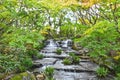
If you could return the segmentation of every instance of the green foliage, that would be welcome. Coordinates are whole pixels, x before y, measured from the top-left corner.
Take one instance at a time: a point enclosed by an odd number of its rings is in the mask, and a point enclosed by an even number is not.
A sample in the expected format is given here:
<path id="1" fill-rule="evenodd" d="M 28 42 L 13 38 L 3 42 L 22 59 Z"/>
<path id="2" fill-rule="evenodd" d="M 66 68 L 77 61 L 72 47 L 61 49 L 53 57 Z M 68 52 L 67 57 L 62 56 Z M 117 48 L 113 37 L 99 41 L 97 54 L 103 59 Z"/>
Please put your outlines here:
<path id="1" fill-rule="evenodd" d="M 35 56 L 39 59 L 41 59 L 45 56 L 44 55 L 39 53 Z"/>
<path id="2" fill-rule="evenodd" d="M 82 45 L 84 47 L 89 49 L 89 51 L 88 55 L 98 63 L 98 64 L 103 65 L 112 66 L 115 62 L 112 61 L 114 60 L 110 59 L 114 57 L 111 55 L 116 55 L 116 53 L 111 53 L 111 51 L 116 51 L 116 52 L 120 50 L 120 44 L 119 40 L 120 38 L 119 34 L 116 30 L 115 25 L 114 23 L 110 23 L 109 21 L 103 20 L 105 21 L 101 21 L 96 24 L 90 28 L 83 32 L 85 33 L 81 36 L 82 37 L 78 39 L 80 43 L 80 45 Z M 120 70 L 118 66 L 117 65 L 119 64 L 115 64 L 114 67 L 113 67 L 116 72 L 120 72 L 118 71 Z"/>
<path id="3" fill-rule="evenodd" d="M 54 68 L 52 67 L 46 67 L 45 72 L 44 72 L 46 76 L 51 78 L 52 77 L 53 77 L 54 72 Z"/>
<path id="4" fill-rule="evenodd" d="M 120 73 L 117 73 L 117 75 L 114 80 L 120 80 Z"/>
<path id="5" fill-rule="evenodd" d="M 104 64 L 113 63 L 115 64 L 114 69 L 116 72 L 120 72 L 119 65 L 120 67 L 119 62 L 111 62 L 114 56 L 109 55 L 111 51 L 120 51 L 120 4 L 120 0 L 96 0 L 90 0 L 90 4 L 88 6 L 89 1 L 86 5 L 82 4 L 81 5 L 75 0 L 40 0 L 42 1 L 34 0 L 1 0 L 0 3 L 0 56 L 0 72 L 4 72 L 17 71 L 14 69 L 20 69 L 20 71 L 24 71 L 29 68 L 27 67 L 32 65 L 30 57 L 31 58 L 33 58 L 33 56 L 37 56 L 38 58 L 42 58 L 43 56 L 42 55 L 38 55 L 38 50 L 43 48 L 44 46 L 42 42 L 42 40 L 45 38 L 41 35 L 40 31 L 44 30 L 44 25 L 49 25 L 49 28 L 45 31 L 43 32 L 45 37 L 48 38 L 60 38 L 65 37 L 74 39 L 79 42 L 81 46 L 86 48 L 90 51 L 88 55 L 92 58 L 98 61 L 99 64 Z M 74 55 L 75 54 L 70 54 L 70 56 L 69 61 L 65 59 L 65 63 L 69 63 L 74 64 L 79 63 L 79 57 Z M 94 5 L 95 7 L 95 11 L 94 8 L 89 13 L 89 8 L 95 3 L 99 3 L 98 5 Z M 60 49 L 56 52 L 61 55 L 61 53 Z M 82 6 L 86 7 L 88 8 L 82 8 Z M 81 14 L 86 13 L 83 15 Z M 99 6 L 99 8 L 96 7 Z M 108 65 L 111 66 L 111 64 Z"/>
<path id="6" fill-rule="evenodd" d="M 26 48 L 25 49 L 26 45 L 27 44 L 29 43 L 32 44 L 33 48 L 35 48 L 40 45 L 39 41 L 43 40 L 44 38 L 40 35 L 38 31 L 31 31 L 28 29 L 25 30 L 25 29 L 18 28 L 12 27 L 7 31 L 8 32 L 3 34 L 4 39 L 1 41 L 7 43 L 11 46 L 23 49 L 25 50 Z"/>
<path id="7" fill-rule="evenodd" d="M 1 73 L 20 72 L 30 68 L 32 65 L 32 61 L 31 57 L 32 57 L 38 53 L 38 48 L 42 46 L 42 40 L 44 39 L 42 35 L 40 33 L 40 29 L 43 27 L 44 17 L 42 13 L 40 15 L 39 13 L 41 9 L 39 4 L 37 0 L 30 0 L 32 1 L 27 0 L 23 1 L 11 0 L 12 1 L 6 0 L 1 0 L 0 3 L 0 22 L 1 20 L 0 27 L 0 63 L 0 73 Z M 32 9 L 34 8 L 35 10 Z M 33 4 L 34 2 L 34 6 Z M 39 7 L 39 11 L 38 9 Z"/>
<path id="8" fill-rule="evenodd" d="M 65 37 L 69 38 L 74 36 L 75 32 L 74 28 L 74 24 L 73 24 L 69 22 L 70 23 L 67 23 L 60 27 L 60 35 L 61 37 Z"/>
<path id="9" fill-rule="evenodd" d="M 118 41 L 119 37 L 120 39 L 119 34 L 114 27 L 114 23 L 111 23 L 107 21 L 103 21 L 99 22 L 95 25 L 84 32 L 83 36 L 79 39 L 81 43 L 80 44 L 85 47 L 89 49 L 90 51 L 89 56 L 90 54 L 90 57 L 98 59 L 96 58 L 99 58 L 99 56 L 104 57 L 106 57 L 111 50 L 115 50 L 116 51 L 120 49 L 119 42 Z"/>
<path id="10" fill-rule="evenodd" d="M 14 72 L 20 64 L 20 62 L 16 61 L 15 56 L 11 54 L 11 55 L 8 56 L 4 54 L 0 54 L 0 72 L 3 73 L 5 72 L 6 73 Z"/>
<path id="11" fill-rule="evenodd" d="M 27 68 L 25 66 L 21 65 L 19 65 L 18 68 L 17 72 L 22 72 L 26 71 Z"/>
<path id="12" fill-rule="evenodd" d="M 61 55 L 62 51 L 61 49 L 56 49 L 56 54 Z"/>
<path id="13" fill-rule="evenodd" d="M 18 74 L 14 76 L 9 80 L 22 80 L 24 76 L 25 77 L 26 77 L 30 79 L 31 80 L 36 80 L 35 76 L 33 74 L 26 72 Z"/>
<path id="14" fill-rule="evenodd" d="M 49 77 L 49 79 L 47 76 L 46 80 L 55 80 L 53 77 Z"/>
<path id="15" fill-rule="evenodd" d="M 13 48 L 8 47 L 4 46 L 6 47 L 2 47 L 3 52 L 2 50 L 0 56 L 0 72 L 3 73 L 17 72 L 21 72 L 26 70 L 27 69 L 31 68 L 32 64 L 32 59 L 27 55 L 29 54 L 27 54 L 22 50 L 18 48 L 15 48 L 11 47 Z M 9 52 L 9 48 L 10 50 L 12 52 Z"/>
<path id="16" fill-rule="evenodd" d="M 71 60 L 69 58 L 65 58 L 64 60 L 63 58 L 63 64 L 68 65 L 72 64 Z"/>
<path id="17" fill-rule="evenodd" d="M 32 67 L 33 63 L 32 64 L 32 59 L 26 55 L 25 57 L 25 54 L 24 54 L 19 58 L 18 62 L 20 62 L 20 65 L 18 67 L 17 72 L 21 72 L 25 71 L 30 68 Z"/>
<path id="18" fill-rule="evenodd" d="M 8 26 L 15 25 L 13 26 L 22 27 L 28 27 L 26 26 L 37 28 L 41 28 L 44 21 L 44 17 L 43 19 L 44 15 L 43 17 L 44 14 L 41 13 L 40 15 L 39 12 L 44 9 L 41 9 L 41 6 L 37 0 L 33 0 L 29 1 L 28 0 L 22 1 L 12 0 L 10 1 L 6 0 L 2 1 L 4 0 L 1 1 L 0 12 L 1 10 L 0 17 L 1 21 L 2 19 L 1 23 L 3 23 Z M 30 9 L 34 9 L 33 8 L 37 10 L 32 10 Z M 21 6 L 21 7 L 18 6 L 22 5 Z M 39 7 L 39 11 L 38 9 Z"/>
<path id="19" fill-rule="evenodd" d="M 76 56 L 75 53 L 69 53 L 70 57 L 69 58 L 65 58 L 63 61 L 63 64 L 67 65 L 74 64 L 79 64 L 80 60 L 79 56 Z"/>
<path id="20" fill-rule="evenodd" d="M 103 67 L 99 67 L 96 71 L 98 77 L 106 77 L 108 74 L 108 69 L 107 69 Z"/>
<path id="21" fill-rule="evenodd" d="M 38 52 L 39 54 L 38 50 L 34 49 L 29 49 L 31 50 L 26 50 L 26 55 L 27 53 L 29 57 L 30 56 L 32 58 L 34 57 L 32 56 L 37 56 Z"/>
<path id="22" fill-rule="evenodd" d="M 120 57 L 118 60 L 114 62 L 113 69 L 114 69 L 116 73 L 120 73 Z"/>
<path id="23" fill-rule="evenodd" d="M 41 41 L 39 45 L 38 46 L 37 45 L 35 49 L 40 50 L 44 48 L 45 46 L 45 44 Z"/>
<path id="24" fill-rule="evenodd" d="M 119 73 L 120 71 L 120 66 L 119 68 L 120 64 L 115 64 L 113 67 L 113 68 L 115 71 L 115 72 Z"/>
<path id="25" fill-rule="evenodd" d="M 28 68 L 32 67 L 33 63 L 32 65 L 32 59 L 31 58 L 27 58 L 27 57 L 23 59 L 22 65 L 23 65 Z"/>
<path id="26" fill-rule="evenodd" d="M 77 56 L 74 56 L 73 59 L 73 63 L 75 64 L 79 64 L 80 60 L 81 59 Z"/>
<path id="27" fill-rule="evenodd" d="M 79 64 L 80 60 L 79 56 L 76 56 L 75 53 L 69 53 L 69 55 L 70 55 L 72 59 L 72 63 L 75 64 Z"/>
<path id="28" fill-rule="evenodd" d="M 75 23 L 73 23 L 69 21 L 68 22 L 63 24 L 60 28 L 60 32 L 59 36 L 61 37 L 65 37 L 70 38 L 80 37 L 84 31 L 89 27 L 87 26 Z"/>

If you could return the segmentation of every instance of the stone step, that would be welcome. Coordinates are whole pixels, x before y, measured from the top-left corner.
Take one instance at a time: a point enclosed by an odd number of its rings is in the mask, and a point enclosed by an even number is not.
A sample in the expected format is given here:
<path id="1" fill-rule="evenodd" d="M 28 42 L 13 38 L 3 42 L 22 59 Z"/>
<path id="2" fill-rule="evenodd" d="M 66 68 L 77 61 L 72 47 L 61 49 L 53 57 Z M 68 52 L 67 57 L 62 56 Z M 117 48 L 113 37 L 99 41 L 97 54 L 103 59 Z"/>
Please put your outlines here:
<path id="1" fill-rule="evenodd" d="M 40 67 L 46 65 L 52 65 L 56 64 L 56 62 L 61 60 L 63 59 L 57 58 L 53 58 L 49 57 L 51 58 L 48 57 L 46 58 L 35 60 L 33 62 L 33 67 L 37 67 L 35 68 Z M 80 63 L 83 62 L 90 62 L 90 60 L 88 59 L 82 59 L 81 58 Z"/>
<path id="2" fill-rule="evenodd" d="M 98 80 L 96 78 L 96 74 L 94 73 L 88 72 L 84 72 L 80 73 L 82 72 L 78 73 L 71 72 L 59 71 L 55 71 L 54 76 L 55 80 Z"/>
<path id="3" fill-rule="evenodd" d="M 55 53 L 56 50 L 51 50 L 47 49 L 49 50 L 41 50 L 40 53 L 45 53 L 43 54 L 50 53 Z"/>
<path id="4" fill-rule="evenodd" d="M 96 70 L 99 66 L 97 64 L 90 62 L 81 62 L 77 65 L 65 65 L 61 62 L 63 61 L 57 61 L 53 66 L 56 70 L 69 71 L 75 72 L 73 71 L 78 72 L 92 72 L 96 71 Z"/>
<path id="5" fill-rule="evenodd" d="M 51 53 L 39 53 L 44 55 L 43 56 L 46 58 L 58 58 L 63 59 L 70 56 L 68 55 L 70 54 L 63 53 L 60 55 L 57 54 L 53 52 L 49 52 Z M 89 59 L 89 56 L 77 55 L 82 59 Z"/>
<path id="6" fill-rule="evenodd" d="M 44 57 L 49 58 L 58 58 L 63 59 L 67 57 L 69 57 L 69 55 L 64 53 L 63 53 L 60 55 L 59 55 L 55 53 L 48 53 L 44 54 L 46 53 L 40 53 L 44 55 Z"/>
<path id="7" fill-rule="evenodd" d="M 80 62 L 91 62 L 89 61 L 91 60 L 82 58 L 81 57 Z"/>
<path id="8" fill-rule="evenodd" d="M 114 80 L 114 77 L 111 75 L 106 76 L 105 78 L 101 78 L 97 77 L 96 73 L 90 72 L 78 72 L 80 73 L 72 72 L 59 71 L 55 71 L 54 76 L 55 80 Z"/>
<path id="9" fill-rule="evenodd" d="M 36 64 L 40 64 L 44 66 L 45 65 L 54 65 L 56 63 L 57 59 L 55 58 L 44 58 L 42 59 L 33 61 L 33 65 Z"/>

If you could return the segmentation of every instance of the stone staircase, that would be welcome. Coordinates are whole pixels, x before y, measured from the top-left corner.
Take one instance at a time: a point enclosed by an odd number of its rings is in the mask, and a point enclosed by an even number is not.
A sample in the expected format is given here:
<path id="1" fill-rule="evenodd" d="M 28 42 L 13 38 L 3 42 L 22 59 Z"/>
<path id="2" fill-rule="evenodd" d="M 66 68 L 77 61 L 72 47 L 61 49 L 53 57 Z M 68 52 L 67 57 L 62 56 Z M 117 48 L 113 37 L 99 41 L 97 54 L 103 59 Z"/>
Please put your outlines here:
<path id="1" fill-rule="evenodd" d="M 43 54 L 44 56 L 44 58 L 40 60 L 35 60 L 34 62 L 35 66 L 36 64 L 43 65 L 40 67 L 35 69 L 34 72 L 39 72 L 39 73 L 43 71 L 46 67 L 51 66 L 55 69 L 54 76 L 53 76 L 55 80 L 109 80 L 112 78 L 108 77 L 103 79 L 98 79 L 98 78 L 95 72 L 96 70 L 99 66 L 96 64 L 90 61 L 89 57 L 87 56 L 81 56 L 83 55 L 78 52 L 74 50 L 70 49 L 63 50 L 62 54 L 61 55 L 57 55 L 55 52 L 55 50 L 58 48 L 54 48 L 54 45 L 53 48 L 46 47 L 42 50 L 41 50 L 40 54 Z M 67 53 L 72 52 L 77 53 L 75 54 L 81 57 L 79 64 L 73 65 L 64 65 L 62 62 L 64 58 L 69 57 L 69 54 Z M 51 50 L 52 49 L 54 50 Z"/>

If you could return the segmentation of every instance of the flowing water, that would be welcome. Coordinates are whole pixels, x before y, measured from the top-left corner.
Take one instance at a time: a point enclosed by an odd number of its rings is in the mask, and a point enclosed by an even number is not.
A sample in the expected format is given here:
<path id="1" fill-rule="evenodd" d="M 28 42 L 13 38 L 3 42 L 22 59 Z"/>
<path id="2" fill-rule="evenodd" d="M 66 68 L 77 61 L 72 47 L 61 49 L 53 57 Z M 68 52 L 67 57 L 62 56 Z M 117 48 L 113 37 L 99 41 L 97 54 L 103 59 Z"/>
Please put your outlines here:
<path id="1" fill-rule="evenodd" d="M 55 80 L 98 80 L 97 75 L 96 77 L 95 71 L 99 66 L 96 64 L 92 62 L 88 59 L 81 59 L 79 64 L 75 65 L 65 65 L 62 63 L 63 59 L 69 56 L 68 53 L 71 52 L 78 52 L 76 51 L 71 49 L 71 44 L 72 44 L 71 40 L 62 41 L 61 43 L 62 43 L 61 45 L 57 44 L 54 40 L 51 39 L 47 41 L 47 44 L 46 46 L 43 50 L 42 49 L 40 53 L 44 55 L 45 59 L 44 57 L 42 60 L 35 61 L 38 62 L 44 66 L 35 69 L 35 71 L 39 72 L 45 70 L 46 67 L 51 66 L 55 69 L 54 76 Z M 57 55 L 55 52 L 57 48 L 61 48 L 63 51 L 64 52 L 60 55 Z M 103 80 L 108 80 L 111 78 L 107 79 L 108 78 L 104 79 L 100 79 Z M 61 47 L 58 47 L 59 46 Z"/>

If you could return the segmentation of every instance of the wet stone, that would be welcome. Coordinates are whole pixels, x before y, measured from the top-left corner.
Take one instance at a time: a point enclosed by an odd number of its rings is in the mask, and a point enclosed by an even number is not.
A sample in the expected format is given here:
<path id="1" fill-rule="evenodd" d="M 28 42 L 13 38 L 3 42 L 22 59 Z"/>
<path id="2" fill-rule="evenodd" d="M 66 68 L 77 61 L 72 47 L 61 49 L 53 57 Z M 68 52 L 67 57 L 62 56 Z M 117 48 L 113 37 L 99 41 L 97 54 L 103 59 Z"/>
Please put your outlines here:
<path id="1" fill-rule="evenodd" d="M 55 58 L 43 58 L 42 60 L 38 60 L 34 61 L 34 64 L 37 63 L 44 65 L 52 65 L 58 60 Z"/>
<path id="2" fill-rule="evenodd" d="M 71 72 L 59 71 L 55 71 L 55 72 L 54 76 L 55 80 L 97 80 L 96 77 L 97 76 L 93 73 L 83 72 L 76 73 L 78 72 Z"/>
<path id="3" fill-rule="evenodd" d="M 47 40 L 46 47 L 42 50 L 41 51 L 42 53 L 46 53 L 55 52 L 58 47 L 57 43 L 53 40 L 51 39 L 49 40 Z"/>
<path id="4" fill-rule="evenodd" d="M 40 53 L 44 55 L 44 57 L 47 57 L 58 58 L 62 59 L 63 58 L 69 57 L 69 55 L 64 53 L 60 54 L 62 55 L 58 55 L 55 53 L 48 53 L 44 54 L 46 53 Z"/>
<path id="5" fill-rule="evenodd" d="M 37 68 L 36 67 L 33 71 L 33 73 L 37 74 L 36 77 L 38 80 L 43 79 L 43 77 L 45 76 L 41 75 L 47 67 L 53 67 L 55 69 L 54 74 L 54 76 L 53 76 L 55 80 L 111 80 L 112 78 L 108 76 L 107 78 L 101 79 L 98 78 L 95 72 L 96 70 L 99 66 L 96 64 L 90 61 L 89 56 L 85 55 L 90 51 L 88 49 L 80 47 L 79 50 L 80 51 L 73 50 L 70 45 L 66 44 L 68 43 L 68 41 L 58 42 L 51 39 L 47 41 L 46 46 L 47 47 L 43 47 L 45 48 L 41 50 L 40 54 L 43 54 L 44 58 L 42 60 L 38 60 L 34 61 L 34 65 L 39 66 L 41 67 Z M 62 63 L 64 58 L 70 57 L 69 54 L 71 52 L 75 53 L 76 56 L 77 54 L 80 58 L 80 63 L 75 65 L 74 64 L 70 65 L 65 65 Z M 59 55 L 55 53 L 57 48 L 58 48 L 62 49 L 62 53 L 63 54 Z M 41 66 L 39 65 L 43 65 Z"/>
<path id="6" fill-rule="evenodd" d="M 55 52 L 57 48 L 54 48 L 50 49 L 45 49 L 41 50 L 41 54 L 42 53 L 46 54 L 44 53 L 50 53 Z"/>
<path id="7" fill-rule="evenodd" d="M 66 53 L 74 53 L 78 55 L 79 54 L 81 54 L 75 50 L 71 49 L 65 50 Z"/>
<path id="8" fill-rule="evenodd" d="M 37 73 L 42 73 L 44 71 L 40 68 L 35 68 L 33 71 L 33 73 L 39 74 Z"/>
<path id="9" fill-rule="evenodd" d="M 44 65 L 44 66 L 37 68 L 36 67 L 33 71 L 33 73 L 39 74 L 37 73 L 43 73 L 46 68 L 49 67 L 53 67 L 53 65 Z"/>
<path id="10" fill-rule="evenodd" d="M 95 71 L 96 71 L 97 67 L 98 68 L 100 67 L 96 64 L 92 62 L 80 62 L 80 65 L 88 70 Z"/>
<path id="11" fill-rule="evenodd" d="M 90 62 L 90 60 L 88 59 L 80 59 L 80 62 Z"/>
<path id="12" fill-rule="evenodd" d="M 61 62 L 63 61 L 57 61 L 56 64 L 53 65 L 53 67 L 57 70 L 61 70 L 75 72 L 73 71 L 78 72 L 82 72 L 80 71 L 85 72 L 94 72 L 98 67 L 98 66 L 90 62 L 80 62 L 80 64 L 76 65 L 65 65 Z"/>
<path id="13" fill-rule="evenodd" d="M 38 68 L 42 66 L 42 64 L 38 62 L 33 62 L 33 68 Z"/>

